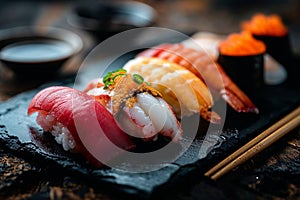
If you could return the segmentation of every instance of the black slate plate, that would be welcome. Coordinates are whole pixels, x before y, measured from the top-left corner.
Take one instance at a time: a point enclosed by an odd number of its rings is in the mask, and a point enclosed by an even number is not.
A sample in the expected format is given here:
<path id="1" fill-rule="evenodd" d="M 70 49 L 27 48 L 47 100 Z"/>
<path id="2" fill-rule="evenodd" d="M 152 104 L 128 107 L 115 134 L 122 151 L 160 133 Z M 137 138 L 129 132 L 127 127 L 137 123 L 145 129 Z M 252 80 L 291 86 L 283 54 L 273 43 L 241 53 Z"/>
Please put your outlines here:
<path id="1" fill-rule="evenodd" d="M 203 143 L 203 137 L 200 129 L 197 137 L 189 149 L 177 160 L 173 164 L 168 164 L 160 170 L 146 173 L 128 173 L 112 169 L 94 169 L 84 161 L 81 156 L 77 156 L 63 151 L 61 147 L 54 142 L 52 137 L 48 133 L 44 133 L 35 121 L 34 116 L 29 117 L 26 115 L 27 111 L 27 107 L 32 97 L 41 89 L 53 85 L 63 85 L 72 87 L 74 79 L 69 78 L 47 84 L 38 89 L 23 93 L 7 101 L 0 104 L 0 143 L 13 152 L 17 153 L 30 159 L 34 162 L 41 161 L 51 170 L 51 166 L 55 166 L 85 176 L 98 183 L 103 183 L 118 190 L 126 194 L 141 198 L 149 198 L 161 194 L 167 194 L 173 186 L 178 185 L 185 179 L 195 177 L 194 174 L 198 174 L 197 178 L 204 178 L 202 174 L 215 164 L 254 137 L 260 132 L 282 117 L 296 107 L 300 105 L 300 92 L 299 81 L 295 79 L 291 80 L 279 86 L 267 86 L 259 89 L 249 95 L 260 109 L 260 115 L 248 114 L 239 114 L 228 108 L 226 118 L 225 124 L 220 137 L 214 137 L 214 133 L 207 133 L 211 135 L 211 143 L 209 152 L 207 156 L 201 159 L 196 158 L 199 154 L 199 148 Z M 290 64 L 296 67 L 300 64 L 295 58 Z M 132 55 L 120 59 L 124 62 L 129 59 Z M 201 124 L 201 127 L 205 128 L 206 124 Z"/>

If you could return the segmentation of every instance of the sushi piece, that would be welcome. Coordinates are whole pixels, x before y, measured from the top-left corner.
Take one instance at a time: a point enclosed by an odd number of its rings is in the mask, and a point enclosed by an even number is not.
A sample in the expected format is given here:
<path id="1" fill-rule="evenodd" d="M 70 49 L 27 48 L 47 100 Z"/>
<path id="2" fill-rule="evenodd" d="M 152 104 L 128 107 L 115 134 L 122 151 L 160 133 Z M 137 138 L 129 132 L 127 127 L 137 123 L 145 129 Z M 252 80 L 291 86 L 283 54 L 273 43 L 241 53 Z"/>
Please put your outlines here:
<path id="1" fill-rule="evenodd" d="M 194 49 L 201 52 L 205 52 L 206 54 L 212 58 L 212 60 L 217 62 L 219 54 L 218 49 L 219 44 L 221 41 L 226 39 L 226 36 L 213 33 L 205 32 L 201 32 L 194 34 L 191 38 L 181 42 L 183 46 Z M 287 72 L 284 66 L 277 61 L 271 56 L 267 53 L 264 56 L 264 80 L 267 85 L 277 85 L 283 83 L 287 78 Z"/>
<path id="2" fill-rule="evenodd" d="M 254 91 L 258 88 L 264 85 L 264 56 L 266 48 L 264 43 L 252 37 L 251 33 L 245 31 L 243 32 L 230 34 L 224 41 L 220 42 L 219 47 L 219 56 L 218 61 L 228 75 L 232 78 L 234 82 L 248 94 Z"/>
<path id="3" fill-rule="evenodd" d="M 286 67 L 289 67 L 290 61 L 292 54 L 290 43 L 288 28 L 283 24 L 282 20 L 279 15 L 271 14 L 273 15 L 265 15 L 261 13 L 257 13 L 249 20 L 241 23 L 242 30 L 249 31 L 253 36 L 255 38 L 264 42 L 266 46 L 266 52 L 272 56 L 273 58 Z"/>
<path id="4" fill-rule="evenodd" d="M 269 36 L 280 37 L 284 36 L 288 34 L 288 30 L 286 26 L 283 23 L 279 15 L 274 15 L 276 14 L 270 15 L 265 15 L 261 13 L 257 13 L 248 21 L 242 22 L 241 27 L 242 25 L 242 29 L 250 32 L 255 35 L 260 36 Z"/>
<path id="5" fill-rule="evenodd" d="M 113 114 L 122 128 L 126 132 L 134 137 L 141 138 L 145 141 L 155 140 L 159 134 L 176 141 L 180 140 L 182 137 L 182 130 L 180 124 L 171 108 L 162 97 L 160 93 L 144 81 L 143 77 L 138 74 L 129 74 L 123 68 L 115 71 L 111 72 L 104 76 L 102 81 L 99 81 L 96 87 L 88 89 L 87 94 L 92 96 L 103 105 L 107 108 L 107 110 Z"/>
<path id="6" fill-rule="evenodd" d="M 220 123 L 221 119 L 219 115 L 211 110 L 213 103 L 212 95 L 207 87 L 204 82 L 191 72 L 183 67 L 173 62 L 168 61 L 163 59 L 155 58 L 139 57 L 132 60 L 125 64 L 124 68 L 130 73 L 137 73 L 142 75 L 146 81 L 150 83 L 164 96 L 168 96 L 168 103 L 173 107 L 175 112 L 178 117 L 189 116 L 195 114 L 199 114 L 204 119 L 213 123 Z"/>
<path id="7" fill-rule="evenodd" d="M 53 135 L 57 143 L 61 144 L 64 150 L 68 151 L 77 152 L 83 154 L 90 163 L 98 167 L 104 166 L 105 164 L 121 154 L 125 150 L 130 150 L 135 148 L 135 146 L 129 137 L 119 128 L 110 112 L 92 97 L 83 92 L 67 87 L 56 86 L 44 89 L 34 96 L 28 108 L 28 116 L 36 112 L 38 113 L 36 120 L 38 124 L 42 127 L 44 131 L 49 132 Z M 117 146 L 120 148 L 112 148 L 112 146 Z M 110 141 L 115 145 L 111 145 Z"/>
<path id="8" fill-rule="evenodd" d="M 180 43 L 185 47 L 194 49 L 198 51 L 204 52 L 209 56 L 215 61 L 217 61 L 219 52 L 218 53 L 218 48 L 219 42 L 225 39 L 227 35 L 223 35 L 209 32 L 197 32 L 199 33 L 195 33 L 190 39 L 185 40 L 182 42 Z"/>
<path id="9" fill-rule="evenodd" d="M 155 57 L 168 60 L 184 67 L 193 73 L 201 79 L 208 87 L 212 93 L 215 100 L 221 95 L 224 100 L 234 109 L 239 112 L 251 112 L 258 113 L 258 109 L 247 96 L 244 92 L 239 89 L 233 81 L 229 78 L 220 65 L 215 62 L 203 51 L 198 51 L 194 49 L 186 47 L 181 44 L 164 44 L 154 47 L 139 54 L 138 57 Z"/>
<path id="10" fill-rule="evenodd" d="M 251 55 L 264 54 L 266 50 L 266 47 L 264 43 L 253 38 L 250 32 L 246 31 L 244 31 L 240 33 L 233 33 L 229 35 L 226 39 L 220 42 L 219 47 L 219 52 L 224 55 L 233 56 L 246 56 Z"/>

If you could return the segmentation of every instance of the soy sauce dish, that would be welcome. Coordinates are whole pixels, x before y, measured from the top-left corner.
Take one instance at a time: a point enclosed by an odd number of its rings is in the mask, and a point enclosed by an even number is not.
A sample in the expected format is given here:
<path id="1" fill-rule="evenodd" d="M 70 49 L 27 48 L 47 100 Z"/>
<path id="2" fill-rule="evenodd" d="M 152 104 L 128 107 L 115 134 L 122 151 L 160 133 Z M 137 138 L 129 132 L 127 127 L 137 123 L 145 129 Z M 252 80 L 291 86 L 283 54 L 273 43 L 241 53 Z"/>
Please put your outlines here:
<path id="1" fill-rule="evenodd" d="M 73 32 L 59 28 L 47 27 L 17 27 L 0 31 L 0 60 L 5 67 L 9 68 L 18 76 L 46 76 L 55 74 L 64 64 L 68 60 L 82 49 L 83 45 L 81 38 Z"/>

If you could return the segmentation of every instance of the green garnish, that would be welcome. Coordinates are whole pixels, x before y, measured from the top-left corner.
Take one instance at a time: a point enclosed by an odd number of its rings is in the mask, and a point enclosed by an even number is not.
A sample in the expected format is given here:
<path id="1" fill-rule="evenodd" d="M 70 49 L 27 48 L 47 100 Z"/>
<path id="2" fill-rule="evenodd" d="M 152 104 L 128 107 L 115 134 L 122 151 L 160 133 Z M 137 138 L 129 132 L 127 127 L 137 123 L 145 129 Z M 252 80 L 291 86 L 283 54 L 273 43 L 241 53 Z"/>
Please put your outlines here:
<path id="1" fill-rule="evenodd" d="M 137 74 L 133 74 L 132 76 L 134 81 L 139 84 L 142 84 L 144 81 L 144 79 L 141 75 Z"/>
<path id="2" fill-rule="evenodd" d="M 104 85 L 103 89 L 107 89 L 110 85 L 114 84 L 115 79 L 120 76 L 125 76 L 127 71 L 124 69 L 119 69 L 117 70 L 116 70 L 109 72 L 104 76 L 103 81 Z"/>
<path id="3" fill-rule="evenodd" d="M 108 72 L 104 77 L 103 80 L 104 84 L 107 80 L 108 82 L 109 77 L 110 78 L 112 74 L 112 72 Z"/>
<path id="4" fill-rule="evenodd" d="M 114 82 L 116 78 L 120 76 L 124 76 L 126 74 L 118 74 L 112 77 L 112 81 Z"/>

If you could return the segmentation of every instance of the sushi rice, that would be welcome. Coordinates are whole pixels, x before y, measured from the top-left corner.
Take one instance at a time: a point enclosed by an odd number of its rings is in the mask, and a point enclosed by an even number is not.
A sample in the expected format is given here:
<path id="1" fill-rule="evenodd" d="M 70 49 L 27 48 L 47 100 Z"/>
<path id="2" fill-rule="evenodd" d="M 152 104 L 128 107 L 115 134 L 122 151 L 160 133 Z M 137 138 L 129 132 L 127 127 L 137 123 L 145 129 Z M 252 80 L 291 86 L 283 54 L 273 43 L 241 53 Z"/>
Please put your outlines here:
<path id="1" fill-rule="evenodd" d="M 46 114 L 42 112 L 39 112 L 36 120 L 39 125 L 44 129 L 44 131 L 50 132 L 54 137 L 56 142 L 59 144 L 61 144 L 64 150 L 67 151 L 75 149 L 76 145 L 76 143 L 73 137 L 67 127 L 66 127 L 61 123 L 56 121 L 54 117 L 50 114 Z"/>

